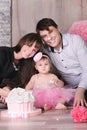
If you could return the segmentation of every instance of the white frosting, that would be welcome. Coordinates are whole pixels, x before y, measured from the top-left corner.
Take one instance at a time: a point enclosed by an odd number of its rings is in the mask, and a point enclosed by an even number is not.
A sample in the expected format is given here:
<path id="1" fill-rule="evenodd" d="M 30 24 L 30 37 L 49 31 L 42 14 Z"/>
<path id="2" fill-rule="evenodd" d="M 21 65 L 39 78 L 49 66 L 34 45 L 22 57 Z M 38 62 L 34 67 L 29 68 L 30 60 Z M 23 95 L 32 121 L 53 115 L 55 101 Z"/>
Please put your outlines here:
<path id="1" fill-rule="evenodd" d="M 31 101 L 29 102 L 34 102 L 34 96 L 32 95 L 32 91 L 26 91 L 25 89 L 21 88 L 17 87 L 19 88 L 15 88 L 11 90 L 7 98 L 6 97 L 6 102 L 12 103 L 15 102 L 20 103 L 27 102 Z"/>

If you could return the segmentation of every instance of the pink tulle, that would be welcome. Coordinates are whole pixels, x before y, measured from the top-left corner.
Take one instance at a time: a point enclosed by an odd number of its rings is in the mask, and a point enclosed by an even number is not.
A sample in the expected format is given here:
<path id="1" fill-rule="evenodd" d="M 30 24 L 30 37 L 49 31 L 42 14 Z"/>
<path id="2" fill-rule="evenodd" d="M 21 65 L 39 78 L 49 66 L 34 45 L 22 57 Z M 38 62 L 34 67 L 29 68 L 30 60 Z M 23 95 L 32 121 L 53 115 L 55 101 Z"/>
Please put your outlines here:
<path id="1" fill-rule="evenodd" d="M 73 34 L 77 34 L 80 35 L 87 43 L 87 20 L 82 20 L 84 21 L 78 21 L 74 23 L 73 23 L 68 32 L 69 33 Z"/>
<path id="2" fill-rule="evenodd" d="M 87 108 L 86 108 L 82 106 L 80 106 L 73 108 L 71 111 L 71 115 L 74 121 L 75 122 L 79 122 L 77 123 L 82 122 L 87 122 Z"/>
<path id="3" fill-rule="evenodd" d="M 65 99 L 67 103 L 72 100 L 73 100 L 74 94 L 75 93 L 71 91 L 74 91 L 72 89 L 60 88 L 50 88 L 52 89 L 43 90 L 35 89 L 33 90 L 33 94 L 35 98 L 35 107 L 42 107 L 43 108 L 45 104 L 49 105 L 50 107 L 54 109 L 58 102 L 61 98 Z"/>

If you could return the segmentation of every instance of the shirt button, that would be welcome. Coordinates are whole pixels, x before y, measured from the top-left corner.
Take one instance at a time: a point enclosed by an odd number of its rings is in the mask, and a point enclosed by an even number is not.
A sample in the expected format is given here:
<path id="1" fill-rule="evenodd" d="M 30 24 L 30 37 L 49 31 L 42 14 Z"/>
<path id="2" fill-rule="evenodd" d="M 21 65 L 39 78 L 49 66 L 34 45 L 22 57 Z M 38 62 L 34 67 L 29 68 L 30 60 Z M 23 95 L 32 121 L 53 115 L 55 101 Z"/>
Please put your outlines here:
<path id="1" fill-rule="evenodd" d="M 60 61 L 65 61 L 63 59 Z"/>
<path id="2" fill-rule="evenodd" d="M 67 66 L 64 67 L 67 68 Z"/>

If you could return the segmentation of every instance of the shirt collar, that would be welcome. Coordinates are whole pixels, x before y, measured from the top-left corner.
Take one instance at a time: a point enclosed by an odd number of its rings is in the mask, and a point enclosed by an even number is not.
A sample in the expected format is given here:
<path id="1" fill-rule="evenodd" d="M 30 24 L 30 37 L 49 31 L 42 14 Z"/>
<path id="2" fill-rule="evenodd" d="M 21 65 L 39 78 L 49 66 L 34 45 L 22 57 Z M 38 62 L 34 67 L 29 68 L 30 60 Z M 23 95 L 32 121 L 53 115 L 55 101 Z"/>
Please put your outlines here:
<path id="1" fill-rule="evenodd" d="M 68 41 L 65 34 L 62 34 L 63 47 L 63 48 L 67 46 L 68 46 Z"/>

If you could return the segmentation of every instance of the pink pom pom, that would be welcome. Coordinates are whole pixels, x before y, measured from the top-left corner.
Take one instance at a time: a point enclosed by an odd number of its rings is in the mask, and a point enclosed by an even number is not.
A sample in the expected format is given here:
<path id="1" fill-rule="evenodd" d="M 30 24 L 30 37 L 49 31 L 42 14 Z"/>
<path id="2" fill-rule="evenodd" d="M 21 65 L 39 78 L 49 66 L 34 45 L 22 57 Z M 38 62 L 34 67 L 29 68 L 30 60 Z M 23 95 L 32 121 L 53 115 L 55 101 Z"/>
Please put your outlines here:
<path id="1" fill-rule="evenodd" d="M 74 107 L 71 111 L 71 115 L 74 121 L 75 122 L 79 122 L 77 123 L 82 122 L 87 122 L 87 108 L 86 108 L 82 106 L 77 106 L 79 107 Z"/>
<path id="2" fill-rule="evenodd" d="M 35 62 L 39 61 L 42 57 L 42 52 L 38 52 L 34 57 L 33 59 Z"/>
<path id="3" fill-rule="evenodd" d="M 74 34 L 78 34 L 79 35 L 87 42 L 87 20 L 82 20 L 84 21 L 78 21 L 72 24 L 71 28 L 69 29 L 68 33 Z"/>

